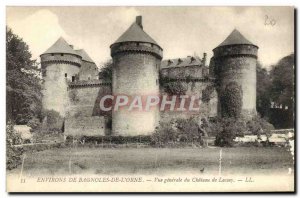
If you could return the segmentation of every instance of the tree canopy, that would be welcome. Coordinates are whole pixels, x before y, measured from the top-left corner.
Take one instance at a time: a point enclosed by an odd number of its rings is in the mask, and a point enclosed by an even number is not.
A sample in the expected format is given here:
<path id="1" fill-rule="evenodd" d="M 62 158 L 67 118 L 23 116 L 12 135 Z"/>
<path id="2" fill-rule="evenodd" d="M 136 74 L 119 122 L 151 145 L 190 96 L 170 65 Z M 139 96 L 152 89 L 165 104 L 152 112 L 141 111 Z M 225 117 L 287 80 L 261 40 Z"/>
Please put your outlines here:
<path id="1" fill-rule="evenodd" d="M 32 60 L 32 56 L 28 46 L 20 37 L 13 33 L 11 29 L 7 27 L 6 30 L 6 78 L 7 76 L 6 85 L 6 90 L 7 94 L 6 98 L 7 120 L 10 120 L 17 124 L 27 124 L 31 120 L 36 118 L 41 119 L 42 102 L 41 101 L 42 97 L 41 88 L 41 79 L 39 76 L 40 69 L 39 71 L 36 60 Z"/>
<path id="2" fill-rule="evenodd" d="M 112 73 L 113 61 L 111 60 L 109 60 L 105 62 L 100 70 L 99 74 L 99 78 L 104 80 L 107 81 L 111 82 L 112 80 Z"/>
<path id="3" fill-rule="evenodd" d="M 257 64 L 257 110 L 261 116 L 267 119 L 277 128 L 288 128 L 294 126 L 294 90 L 295 86 L 294 69 L 294 54 L 289 54 L 291 55 L 286 56 L 279 60 L 277 64 L 273 65 L 269 72 L 262 67 L 260 63 Z"/>

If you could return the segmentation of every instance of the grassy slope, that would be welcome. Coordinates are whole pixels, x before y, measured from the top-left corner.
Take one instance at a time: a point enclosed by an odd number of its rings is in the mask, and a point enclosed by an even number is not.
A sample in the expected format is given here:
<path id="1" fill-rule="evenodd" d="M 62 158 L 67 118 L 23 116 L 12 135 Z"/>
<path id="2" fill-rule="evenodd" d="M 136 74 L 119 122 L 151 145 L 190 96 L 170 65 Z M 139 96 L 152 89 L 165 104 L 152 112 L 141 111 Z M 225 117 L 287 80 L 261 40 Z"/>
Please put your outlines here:
<path id="1" fill-rule="evenodd" d="M 165 173 L 192 172 L 200 173 L 200 169 L 205 168 L 205 173 L 210 174 L 218 174 L 219 154 L 220 148 L 209 148 L 201 149 L 193 148 L 175 149 L 137 148 L 116 149 L 86 148 L 64 148 L 48 150 L 26 154 L 24 169 L 24 174 L 28 175 L 59 174 L 69 174 L 69 161 L 71 157 L 71 170 L 72 174 L 83 174 L 87 173 L 94 174 L 159 174 Z M 291 155 L 285 148 L 269 148 L 244 147 L 240 148 L 223 148 L 222 171 L 226 174 L 247 174 L 251 173 L 260 174 L 268 174 L 281 173 L 286 174 L 289 167 L 293 168 L 293 163 Z M 13 172 L 18 173 L 20 168 L 13 170 Z"/>

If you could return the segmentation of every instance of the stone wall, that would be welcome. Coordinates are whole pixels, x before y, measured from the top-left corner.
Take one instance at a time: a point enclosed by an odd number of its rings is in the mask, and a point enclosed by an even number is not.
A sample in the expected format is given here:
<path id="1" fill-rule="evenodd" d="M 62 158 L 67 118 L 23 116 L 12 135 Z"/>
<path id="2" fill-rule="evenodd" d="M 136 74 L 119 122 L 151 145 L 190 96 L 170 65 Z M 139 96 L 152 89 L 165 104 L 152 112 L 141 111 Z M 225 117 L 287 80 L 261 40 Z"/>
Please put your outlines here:
<path id="1" fill-rule="evenodd" d="M 77 118 L 73 117 L 67 117 L 65 120 L 65 128 L 64 135 L 69 136 L 77 137 L 88 136 L 103 136 L 106 134 L 108 129 L 106 127 L 106 121 L 105 117 L 101 116 L 96 116 L 84 117 L 82 116 Z"/>
<path id="2" fill-rule="evenodd" d="M 203 81 L 197 80 L 199 81 L 181 81 L 187 88 L 187 90 L 185 94 L 189 96 L 195 96 L 200 99 L 198 104 L 195 105 L 199 106 L 199 111 L 170 111 L 166 110 L 161 112 L 161 121 L 168 121 L 172 119 L 182 118 L 186 119 L 192 117 L 197 117 L 201 118 L 206 117 L 215 117 L 217 116 L 218 108 L 218 97 L 216 89 L 213 81 Z M 206 88 L 211 88 L 212 90 L 211 92 L 209 101 L 203 101 L 202 98 L 204 92 Z M 164 90 L 162 86 L 161 91 L 162 95 L 167 95 Z"/>
<path id="3" fill-rule="evenodd" d="M 160 70 L 161 73 L 163 77 L 165 77 L 177 79 L 184 79 L 188 78 L 193 79 L 203 78 L 207 76 L 208 76 L 208 68 L 204 66 L 188 66 L 184 67 L 180 67 L 164 68 Z"/>
<path id="4" fill-rule="evenodd" d="M 73 117 L 77 117 L 100 116 L 110 116 L 112 112 L 104 112 L 100 110 L 100 100 L 104 95 L 108 95 L 112 94 L 111 91 L 111 84 L 109 83 L 102 83 L 99 81 L 91 81 L 89 82 L 78 82 L 71 84 L 70 85 L 68 93 L 70 100 L 70 104 L 68 108 L 68 116 Z"/>

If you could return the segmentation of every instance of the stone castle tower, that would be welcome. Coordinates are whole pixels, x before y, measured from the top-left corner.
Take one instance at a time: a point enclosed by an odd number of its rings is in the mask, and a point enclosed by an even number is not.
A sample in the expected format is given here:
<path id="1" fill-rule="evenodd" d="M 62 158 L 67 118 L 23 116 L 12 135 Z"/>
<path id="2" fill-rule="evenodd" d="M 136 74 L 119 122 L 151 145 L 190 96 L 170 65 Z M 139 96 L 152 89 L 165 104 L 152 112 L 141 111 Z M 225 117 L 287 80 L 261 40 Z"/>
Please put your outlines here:
<path id="1" fill-rule="evenodd" d="M 82 59 L 62 37 L 61 37 L 45 52 L 41 56 L 41 63 L 44 82 L 43 96 L 43 107 L 50 110 L 52 109 L 60 113 L 61 116 L 65 116 L 67 110 L 68 102 L 68 95 L 67 90 L 68 86 L 67 81 L 75 81 L 76 76 L 79 72 L 82 61 Z"/>
<path id="2" fill-rule="evenodd" d="M 229 87 L 234 86 L 239 88 L 241 92 L 241 99 L 242 105 L 241 111 L 242 115 L 247 117 L 252 116 L 256 114 L 256 71 L 257 55 L 258 47 L 246 39 L 240 32 L 235 29 L 222 43 L 213 50 L 214 54 L 212 61 L 214 65 L 214 70 L 218 87 L 219 97 L 219 114 L 223 114 L 227 104 L 224 103 L 226 102 L 221 98 L 230 90 Z"/>
<path id="3" fill-rule="evenodd" d="M 61 37 L 47 50 L 42 54 L 40 55 L 41 61 L 42 74 L 44 82 L 43 85 L 43 108 L 49 110 L 54 110 L 60 113 L 61 116 L 65 117 L 67 112 L 70 105 L 70 100 L 68 91 L 69 83 L 74 82 L 80 80 L 89 80 L 98 79 L 98 70 L 96 65 L 94 62 L 83 49 L 78 50 L 74 50 L 72 45 L 70 45 Z"/>
<path id="4" fill-rule="evenodd" d="M 159 96 L 159 70 L 162 57 L 162 49 L 143 29 L 142 20 L 142 16 L 137 16 L 135 22 L 120 36 L 121 37 L 110 46 L 111 50 L 111 55 L 113 59 L 113 66 L 112 91 L 114 96 L 121 95 L 126 95 L 130 97 L 139 96 L 155 95 Z M 127 111 L 125 106 L 125 110 L 112 111 L 112 134 L 115 135 L 129 136 L 144 135 L 149 135 L 154 132 L 159 120 L 159 109 L 153 108 L 148 111 L 138 111 L 140 110 Z"/>

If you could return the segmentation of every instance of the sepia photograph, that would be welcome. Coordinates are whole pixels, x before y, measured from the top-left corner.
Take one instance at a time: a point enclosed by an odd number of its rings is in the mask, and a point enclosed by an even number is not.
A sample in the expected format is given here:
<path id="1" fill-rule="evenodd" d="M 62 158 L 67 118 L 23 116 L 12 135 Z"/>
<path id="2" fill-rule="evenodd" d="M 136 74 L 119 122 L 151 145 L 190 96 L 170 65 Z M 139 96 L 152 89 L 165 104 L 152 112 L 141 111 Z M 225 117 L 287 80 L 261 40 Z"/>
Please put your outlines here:
<path id="1" fill-rule="evenodd" d="M 296 163 L 295 156 L 295 89 L 296 85 L 295 70 L 295 8 L 291 6 L 224 7 L 210 6 L 50 6 L 6 6 L 6 191 L 10 193 L 19 192 L 124 192 L 141 193 L 184 192 L 188 193 L 221 192 L 295 192 Z"/>

